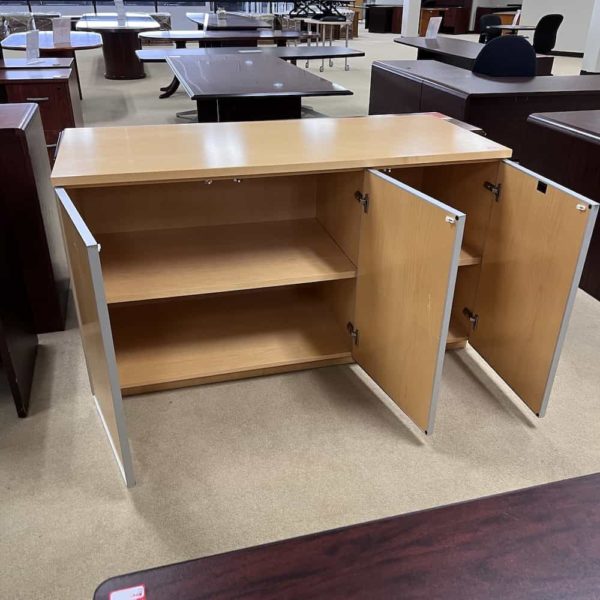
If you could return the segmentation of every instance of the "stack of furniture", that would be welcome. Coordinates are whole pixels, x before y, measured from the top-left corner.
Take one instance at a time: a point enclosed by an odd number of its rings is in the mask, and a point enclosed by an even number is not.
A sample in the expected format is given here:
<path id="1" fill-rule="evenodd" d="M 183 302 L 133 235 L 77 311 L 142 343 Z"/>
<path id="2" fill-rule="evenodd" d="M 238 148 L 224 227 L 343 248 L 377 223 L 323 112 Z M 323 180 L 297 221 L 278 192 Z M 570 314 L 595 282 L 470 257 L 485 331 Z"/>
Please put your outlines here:
<path id="1" fill-rule="evenodd" d="M 129 486 L 134 480 L 122 395 L 356 361 L 422 430 L 432 433 L 445 351 L 471 344 L 535 414 L 542 416 L 546 410 L 598 205 L 508 161 L 511 150 L 432 115 L 409 115 L 335 119 L 273 121 L 266 130 L 263 122 L 73 129 L 65 132 L 52 176 L 57 189 L 91 386 L 123 475 Z M 233 152 L 214 153 L 226 141 Z"/>

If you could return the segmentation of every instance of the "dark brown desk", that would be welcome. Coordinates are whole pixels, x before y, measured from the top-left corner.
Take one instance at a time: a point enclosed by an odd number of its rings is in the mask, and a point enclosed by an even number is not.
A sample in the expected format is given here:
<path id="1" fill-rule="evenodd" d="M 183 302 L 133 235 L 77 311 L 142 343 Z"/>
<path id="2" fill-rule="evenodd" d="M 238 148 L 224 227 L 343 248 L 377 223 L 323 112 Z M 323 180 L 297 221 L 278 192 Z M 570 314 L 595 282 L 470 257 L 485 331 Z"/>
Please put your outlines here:
<path id="1" fill-rule="evenodd" d="M 47 31 L 39 31 L 39 37 L 40 57 L 45 58 L 57 58 L 64 57 L 73 59 L 74 69 L 80 98 L 82 97 L 80 81 L 76 57 L 76 51 L 98 48 L 102 46 L 102 39 L 100 35 L 96 33 L 84 32 L 70 32 L 70 42 L 66 44 L 55 44 L 53 38 L 53 32 Z M 1 42 L 2 48 L 22 51 L 26 50 L 26 38 L 25 33 L 15 33 L 8 36 Z"/>
<path id="2" fill-rule="evenodd" d="M 484 45 L 479 43 L 466 40 L 443 37 L 438 37 L 434 39 L 428 39 L 424 37 L 401 37 L 393 40 L 397 43 L 418 49 L 417 60 L 434 60 L 471 71 L 476 59 Z M 551 75 L 554 57 L 546 55 L 537 55 L 537 75 Z"/>
<path id="3" fill-rule="evenodd" d="M 375 61 L 372 68 L 369 114 L 428 112 L 436 111 L 480 127 L 491 139 L 514 149 L 514 157 L 518 159 L 527 151 L 526 121 L 530 114 L 555 110 L 592 109 L 600 107 L 600 76 L 563 76 L 524 78 L 491 78 L 476 75 L 469 71 L 436 61 Z"/>
<path id="4" fill-rule="evenodd" d="M 49 155 L 53 159 L 60 134 L 65 128 L 83 126 L 82 110 L 74 70 L 61 68 L 59 69 L 16 69 L 0 70 L 0 93 L 6 101 L 15 103 L 24 102 L 34 102 L 39 104 Z"/>
<path id="5" fill-rule="evenodd" d="M 596 474 L 467 502 L 366 523 L 125 575 L 107 580 L 95 591 L 94 600 L 108 600 L 112 591 L 144 585 L 148 600 L 186 600 L 243 598 L 249 600 L 322 598 L 331 599 L 359 599 L 532 600 L 597 599 L 600 582 L 600 475 Z"/>
<path id="6" fill-rule="evenodd" d="M 189 20 L 197 24 L 199 30 L 203 30 L 206 17 L 208 17 L 207 31 L 212 30 L 228 30 L 232 31 L 255 30 L 262 28 L 271 28 L 270 24 L 266 22 L 249 16 L 227 13 L 224 19 L 219 19 L 217 15 L 213 13 L 199 13 L 189 12 L 185 14 Z"/>
<path id="7" fill-rule="evenodd" d="M 200 57 L 168 57 L 167 62 L 175 75 L 192 100 L 196 101 L 198 112 L 198 122 L 287 119 L 301 117 L 301 98 L 307 96 L 352 95 L 351 91 L 272 56 L 258 55 L 229 54 Z"/>
<path id="8" fill-rule="evenodd" d="M 2 186 L 0 197 L 0 219 L 8 228 L 14 238 L 11 248 L 11 260 L 16 258 L 25 283 L 26 304 L 32 323 L 31 331 L 40 333 L 64 329 L 67 292 L 69 279 L 58 216 L 55 195 L 50 182 L 50 166 L 46 149 L 40 110 L 34 103 L 0 104 L 0 179 Z M 26 379 L 22 376 L 16 386 L 26 385 Z M 2 296 L 8 289 L 0 287 Z"/>
<path id="9" fill-rule="evenodd" d="M 145 77 L 143 65 L 134 52 L 142 47 L 138 36 L 140 32 L 159 29 L 160 25 L 148 14 L 126 13 L 124 20 L 119 20 L 116 13 L 84 14 L 76 25 L 77 31 L 89 31 L 98 33 L 102 36 L 105 67 L 105 79 L 139 79 Z"/>
<path id="10" fill-rule="evenodd" d="M 257 46 L 259 42 L 270 41 L 279 46 L 286 46 L 288 41 L 297 41 L 302 34 L 297 31 L 270 30 L 236 31 L 163 31 L 143 32 L 139 34 L 139 38 L 144 39 L 171 41 L 179 48 L 184 48 L 188 42 L 197 43 L 199 47 L 249 46 Z"/>
<path id="11" fill-rule="evenodd" d="M 527 166 L 583 195 L 595 200 L 600 199 L 600 110 L 532 114 L 528 120 L 529 124 L 526 134 L 529 141 L 523 160 Z M 597 220 L 589 248 L 586 262 L 583 269 L 580 287 L 600 301 L 600 220 Z"/>

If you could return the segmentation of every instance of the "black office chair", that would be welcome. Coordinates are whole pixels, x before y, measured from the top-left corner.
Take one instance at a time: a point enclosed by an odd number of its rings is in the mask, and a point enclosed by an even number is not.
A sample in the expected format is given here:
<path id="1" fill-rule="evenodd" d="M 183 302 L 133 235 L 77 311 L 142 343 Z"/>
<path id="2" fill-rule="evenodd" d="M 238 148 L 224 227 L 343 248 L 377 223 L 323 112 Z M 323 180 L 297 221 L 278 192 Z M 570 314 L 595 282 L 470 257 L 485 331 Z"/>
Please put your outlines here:
<path id="1" fill-rule="evenodd" d="M 473 73 L 495 77 L 532 77 L 536 75 L 536 53 L 532 45 L 523 37 L 511 35 L 509 36 L 502 36 L 492 40 L 485 45 L 477 57 L 473 69 Z"/>
<path id="2" fill-rule="evenodd" d="M 480 32 L 479 43 L 486 43 L 491 40 L 501 36 L 501 30 L 497 29 L 493 29 L 494 26 L 501 25 L 502 21 L 499 15 L 489 14 L 487 15 L 483 15 L 480 19 Z"/>
<path id="3" fill-rule="evenodd" d="M 564 19 L 563 15 L 557 14 L 549 14 L 541 18 L 535 30 L 533 44 L 536 52 L 542 54 L 549 54 L 555 47 L 558 30 Z"/>

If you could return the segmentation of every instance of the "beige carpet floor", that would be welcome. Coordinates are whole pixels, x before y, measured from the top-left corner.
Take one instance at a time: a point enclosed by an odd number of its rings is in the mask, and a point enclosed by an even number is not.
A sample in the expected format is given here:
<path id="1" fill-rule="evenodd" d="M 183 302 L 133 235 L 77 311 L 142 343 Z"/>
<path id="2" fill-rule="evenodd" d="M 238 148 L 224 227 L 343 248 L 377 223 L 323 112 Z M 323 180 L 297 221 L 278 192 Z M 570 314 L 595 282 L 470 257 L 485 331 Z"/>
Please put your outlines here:
<path id="1" fill-rule="evenodd" d="M 470 349 L 447 354 L 435 433 L 427 439 L 354 367 L 336 367 L 126 398 L 125 403 L 138 485 L 129 491 L 123 485 L 91 400 L 79 337 L 72 317 L 67 331 L 42 336 L 29 418 L 18 420 L 5 386 L 0 391 L 0 599 L 88 600 L 101 580 L 116 574 L 536 484 L 600 471 L 600 303 L 579 291 L 546 418 L 536 419 Z M 158 100 L 156 90 L 169 79 L 165 65 L 150 65 L 148 79 L 136 82 L 108 82 L 102 78 L 102 58 L 96 51 L 81 54 L 85 118 L 90 125 L 174 122 L 174 112 L 191 106 L 183 92 L 168 100 Z M 310 100 L 312 108 L 329 116 L 367 113 L 370 62 L 377 58 L 413 58 L 413 52 L 392 43 L 392 36 L 363 36 L 351 45 L 367 49 L 367 59 L 356 60 L 347 74 L 339 64 L 325 75 L 355 91 L 355 97 Z M 578 72 L 578 60 L 557 60 L 557 72 Z"/>

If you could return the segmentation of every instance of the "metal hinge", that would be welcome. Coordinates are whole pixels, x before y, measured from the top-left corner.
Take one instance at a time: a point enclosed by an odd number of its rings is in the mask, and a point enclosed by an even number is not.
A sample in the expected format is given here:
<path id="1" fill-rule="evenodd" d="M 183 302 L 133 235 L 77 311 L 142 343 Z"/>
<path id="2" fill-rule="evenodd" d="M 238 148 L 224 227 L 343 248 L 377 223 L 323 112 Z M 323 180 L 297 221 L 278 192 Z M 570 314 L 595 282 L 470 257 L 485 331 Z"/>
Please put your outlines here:
<path id="1" fill-rule="evenodd" d="M 363 210 L 366 214 L 368 212 L 369 200 L 369 196 L 368 194 L 364 194 L 360 191 L 356 191 L 354 195 L 355 199 L 360 203 L 363 208 Z"/>
<path id="2" fill-rule="evenodd" d="M 352 322 L 348 322 L 347 325 L 347 330 L 349 334 L 352 338 L 355 345 L 358 345 L 359 339 L 359 330 L 355 328 Z"/>
<path id="3" fill-rule="evenodd" d="M 464 307 L 462 313 L 467 317 L 470 322 L 472 326 L 472 328 L 474 331 L 477 327 L 479 319 L 479 315 L 475 313 L 466 307 Z"/>
<path id="4" fill-rule="evenodd" d="M 486 189 L 494 194 L 496 198 L 496 201 L 498 201 L 500 196 L 501 190 L 501 184 L 494 184 L 488 181 L 487 180 L 484 184 L 485 189 Z"/>

